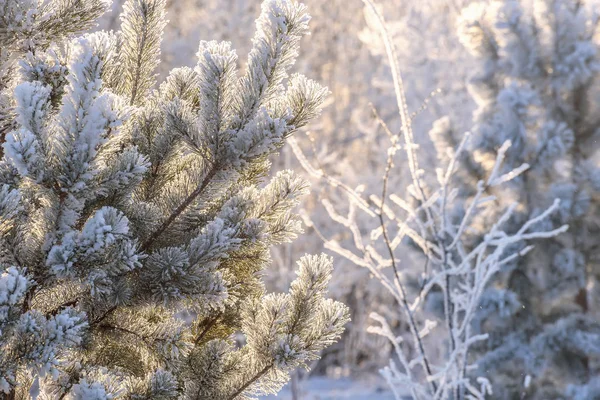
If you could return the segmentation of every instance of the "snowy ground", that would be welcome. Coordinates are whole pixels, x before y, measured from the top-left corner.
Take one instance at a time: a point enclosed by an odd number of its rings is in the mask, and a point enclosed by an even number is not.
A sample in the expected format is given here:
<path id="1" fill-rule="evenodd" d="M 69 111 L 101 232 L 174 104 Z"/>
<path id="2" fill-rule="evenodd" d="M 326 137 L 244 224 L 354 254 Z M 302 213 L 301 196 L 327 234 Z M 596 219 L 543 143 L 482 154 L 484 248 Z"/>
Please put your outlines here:
<path id="1" fill-rule="evenodd" d="M 300 400 L 394 400 L 393 394 L 383 384 L 354 381 L 346 378 L 342 379 L 334 379 L 322 377 L 312 377 L 306 381 L 302 381 L 300 384 L 301 391 L 300 396 Z M 277 396 L 270 396 L 261 398 L 261 400 L 292 400 L 289 383 Z"/>

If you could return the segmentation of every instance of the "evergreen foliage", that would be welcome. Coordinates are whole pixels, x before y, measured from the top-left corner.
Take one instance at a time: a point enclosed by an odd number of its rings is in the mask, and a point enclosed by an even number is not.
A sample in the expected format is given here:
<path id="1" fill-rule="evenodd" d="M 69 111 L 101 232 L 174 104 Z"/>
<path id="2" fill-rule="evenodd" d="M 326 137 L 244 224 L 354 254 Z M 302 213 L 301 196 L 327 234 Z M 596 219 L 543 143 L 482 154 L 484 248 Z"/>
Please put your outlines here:
<path id="1" fill-rule="evenodd" d="M 599 396 L 597 385 L 600 331 L 597 282 L 600 272 L 597 255 L 600 203 L 598 157 L 598 88 L 595 76 L 598 71 L 598 5 L 596 1 L 544 0 L 526 2 L 504 0 L 475 3 L 464 9 L 459 36 L 479 64 L 470 82 L 469 89 L 477 105 L 473 118 L 473 141 L 465 156 L 461 158 L 461 176 L 457 177 L 462 197 L 467 199 L 477 191 L 473 183 L 490 172 L 501 144 L 508 139 L 514 144 L 506 154 L 504 172 L 524 164 L 529 166 L 503 190 L 491 188 L 488 192 L 496 198 L 493 208 L 480 217 L 471 238 L 473 246 L 482 240 L 496 215 L 512 203 L 517 203 L 514 216 L 507 223 L 507 232 L 515 232 L 524 221 L 538 215 L 556 199 L 560 200 L 559 209 L 543 224 L 547 229 L 569 224 L 569 232 L 535 243 L 535 249 L 526 256 L 505 265 L 483 295 L 484 303 L 473 329 L 490 334 L 490 339 L 476 350 L 479 371 L 485 371 L 494 388 L 494 398 L 561 399 L 565 398 L 590 399 Z M 432 138 L 439 149 L 457 140 L 450 123 L 434 127 Z M 520 251 L 522 244 L 509 251 Z"/>
<path id="2" fill-rule="evenodd" d="M 8 399 L 40 398 L 105 399 L 243 399 L 278 391 L 294 368 L 305 367 L 338 338 L 348 318 L 345 306 L 324 298 L 332 264 L 326 256 L 306 256 L 299 261 L 298 275 L 287 294 L 266 294 L 259 274 L 269 262 L 269 248 L 292 239 L 301 231 L 300 222 L 291 211 L 308 185 L 289 171 L 280 172 L 264 185 L 269 168 L 268 159 L 290 135 L 318 114 L 327 90 L 300 75 L 287 76 L 297 56 L 300 37 L 308 33 L 309 18 L 305 7 L 290 0 L 265 0 L 259 18 L 246 73 L 238 78 L 235 53 L 228 43 L 200 42 L 197 68 L 175 68 L 164 82 L 154 87 L 165 17 L 163 0 L 127 0 L 119 32 L 84 33 L 109 4 L 96 0 L 65 0 L 43 1 L 2 0 L 0 20 L 0 110 L 3 156 L 0 167 L 0 391 Z"/>

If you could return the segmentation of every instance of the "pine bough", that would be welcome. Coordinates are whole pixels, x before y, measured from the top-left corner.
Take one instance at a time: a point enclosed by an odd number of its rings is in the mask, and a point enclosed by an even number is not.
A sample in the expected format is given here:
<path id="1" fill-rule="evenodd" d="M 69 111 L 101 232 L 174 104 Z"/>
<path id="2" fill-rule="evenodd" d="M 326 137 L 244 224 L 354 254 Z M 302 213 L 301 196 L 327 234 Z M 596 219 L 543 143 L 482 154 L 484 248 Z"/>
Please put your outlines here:
<path id="1" fill-rule="evenodd" d="M 108 6 L 105 0 L 0 0 L 0 131 L 3 153 L 0 170 L 0 391 L 6 399 L 119 399 L 241 399 L 278 391 L 294 368 L 304 367 L 340 336 L 348 315 L 344 305 L 324 298 L 332 267 L 326 256 L 306 256 L 299 261 L 298 276 L 286 294 L 266 294 L 259 273 L 269 261 L 269 247 L 291 240 L 300 232 L 300 223 L 291 211 L 308 185 L 288 171 L 280 172 L 266 184 L 262 184 L 269 169 L 268 158 L 292 133 L 318 114 L 327 90 L 300 75 L 286 76 L 297 55 L 300 38 L 308 33 L 309 17 L 304 6 L 288 0 L 264 1 L 245 75 L 237 77 L 237 56 L 228 43 L 200 42 L 196 68 L 178 68 L 156 89 L 154 71 L 159 62 L 165 0 L 127 0 L 118 32 L 83 33 Z"/>

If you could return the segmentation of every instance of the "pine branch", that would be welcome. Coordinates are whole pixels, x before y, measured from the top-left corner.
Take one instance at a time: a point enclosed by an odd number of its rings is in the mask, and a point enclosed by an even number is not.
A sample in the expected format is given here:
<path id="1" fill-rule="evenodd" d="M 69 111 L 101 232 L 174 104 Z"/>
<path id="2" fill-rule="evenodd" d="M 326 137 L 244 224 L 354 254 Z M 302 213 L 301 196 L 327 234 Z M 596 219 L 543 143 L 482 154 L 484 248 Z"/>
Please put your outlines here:
<path id="1" fill-rule="evenodd" d="M 214 177 L 219 171 L 219 165 L 217 164 L 212 166 L 200 185 L 172 212 L 169 216 L 148 238 L 142 245 L 140 248 L 140 252 L 147 252 L 155 242 L 164 232 L 194 201 L 197 197 L 201 195 Z"/>
<path id="2" fill-rule="evenodd" d="M 195 346 L 196 345 L 200 344 L 202 340 L 210 330 L 218 321 L 221 315 L 220 313 L 215 316 L 215 317 L 211 318 L 204 328 L 202 332 L 197 336 L 194 342 Z"/>
<path id="3" fill-rule="evenodd" d="M 249 380 L 242 385 L 237 391 L 228 398 L 228 400 L 233 400 L 238 396 L 244 392 L 247 388 L 259 379 L 268 372 L 272 367 L 273 369 L 274 364 L 270 364 L 266 366 L 262 369 L 262 370 L 255 375 Z"/>
<path id="4" fill-rule="evenodd" d="M 139 87 L 139 82 L 141 78 L 142 68 L 142 50 L 145 46 L 147 37 L 147 33 L 148 27 L 145 25 L 142 33 L 142 37 L 140 39 L 140 50 L 138 51 L 135 65 L 134 70 L 134 76 L 132 84 L 132 88 L 129 103 L 130 105 L 134 105 L 136 102 L 136 97 L 138 93 Z"/>
<path id="5" fill-rule="evenodd" d="M 122 22 L 123 46 L 120 54 L 123 72 L 120 88 L 121 93 L 128 96 L 130 105 L 137 105 L 143 103 L 145 92 L 151 88 L 154 82 L 154 72 L 159 62 L 162 33 L 166 23 L 164 17 L 165 0 L 128 0 L 124 6 L 124 12 L 121 17 Z"/>
<path id="6" fill-rule="evenodd" d="M 61 304 L 57 307 L 46 313 L 46 317 L 50 316 L 54 316 L 58 314 L 59 311 L 63 309 L 68 307 L 77 305 L 80 299 L 76 298 L 77 299 L 70 300 Z"/>

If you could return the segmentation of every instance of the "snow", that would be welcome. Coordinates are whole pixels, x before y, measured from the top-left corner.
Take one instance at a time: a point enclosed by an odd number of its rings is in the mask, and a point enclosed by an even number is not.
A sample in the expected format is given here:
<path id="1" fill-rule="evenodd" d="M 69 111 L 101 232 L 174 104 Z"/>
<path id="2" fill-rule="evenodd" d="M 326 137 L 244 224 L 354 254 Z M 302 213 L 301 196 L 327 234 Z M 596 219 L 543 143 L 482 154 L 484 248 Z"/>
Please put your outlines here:
<path id="1" fill-rule="evenodd" d="M 373 399 L 382 400 L 394 400 L 394 395 L 383 383 L 355 380 L 345 378 L 337 379 L 325 377 L 312 377 L 305 381 L 300 382 L 300 399 L 305 400 L 369 400 Z M 278 395 L 273 395 L 259 398 L 262 400 L 292 400 L 291 384 L 287 384 L 284 388 Z"/>

